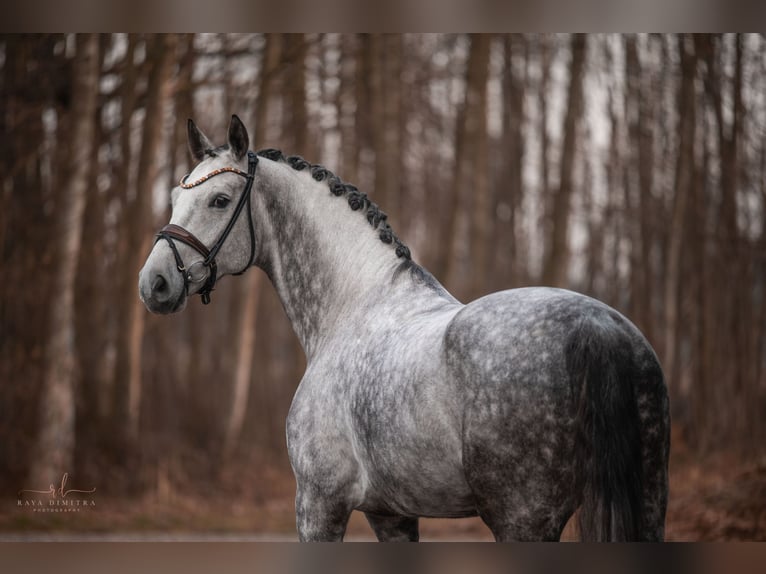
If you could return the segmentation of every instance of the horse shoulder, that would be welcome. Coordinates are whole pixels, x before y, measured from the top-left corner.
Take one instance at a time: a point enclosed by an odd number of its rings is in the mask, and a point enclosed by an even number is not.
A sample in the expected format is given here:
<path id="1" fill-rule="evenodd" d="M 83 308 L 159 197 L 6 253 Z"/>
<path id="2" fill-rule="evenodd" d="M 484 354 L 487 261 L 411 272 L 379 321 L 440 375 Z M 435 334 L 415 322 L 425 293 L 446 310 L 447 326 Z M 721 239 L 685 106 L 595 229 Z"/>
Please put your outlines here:
<path id="1" fill-rule="evenodd" d="M 347 431 L 343 401 L 338 399 L 337 389 L 332 380 L 328 380 L 310 366 L 304 375 L 293 399 L 287 418 L 286 425 L 288 449 L 293 466 L 308 469 L 314 468 L 318 465 L 336 469 L 336 474 L 354 474 L 353 453 Z"/>

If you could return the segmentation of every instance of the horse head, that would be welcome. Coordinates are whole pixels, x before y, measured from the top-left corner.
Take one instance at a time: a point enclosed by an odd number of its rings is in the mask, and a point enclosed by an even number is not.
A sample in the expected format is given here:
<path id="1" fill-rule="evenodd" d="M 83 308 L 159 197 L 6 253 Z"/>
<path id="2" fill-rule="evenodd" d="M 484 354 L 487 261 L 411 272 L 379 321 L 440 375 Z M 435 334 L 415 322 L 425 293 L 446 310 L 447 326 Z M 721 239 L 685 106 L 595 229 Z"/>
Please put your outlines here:
<path id="1" fill-rule="evenodd" d="M 229 126 L 227 144 L 215 147 L 190 118 L 187 125 L 189 149 L 198 163 L 191 173 L 184 177 L 171 194 L 172 204 L 171 221 L 157 234 L 157 239 L 139 276 L 139 296 L 151 312 L 166 314 L 183 310 L 189 295 L 200 293 L 204 303 L 209 302 L 211 292 L 218 278 L 224 275 L 242 273 L 252 265 L 255 259 L 255 232 L 252 219 L 251 197 L 257 158 L 253 153 L 248 151 L 249 139 L 246 128 L 235 114 Z"/>

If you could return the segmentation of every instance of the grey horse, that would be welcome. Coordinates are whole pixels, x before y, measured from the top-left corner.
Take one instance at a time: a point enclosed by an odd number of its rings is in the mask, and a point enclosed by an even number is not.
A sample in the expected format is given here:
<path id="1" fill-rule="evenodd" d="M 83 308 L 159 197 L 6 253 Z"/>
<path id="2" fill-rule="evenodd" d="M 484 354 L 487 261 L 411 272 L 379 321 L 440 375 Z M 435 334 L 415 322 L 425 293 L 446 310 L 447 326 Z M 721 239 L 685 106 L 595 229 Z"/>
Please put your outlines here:
<path id="1" fill-rule="evenodd" d="M 247 131 L 238 117 L 232 116 L 226 145 L 214 146 L 189 119 L 189 147 L 198 164 L 172 193 L 172 219 L 161 231 L 139 277 L 139 295 L 149 310 L 156 313 L 180 312 L 191 294 L 200 293 L 207 304 L 216 278 L 258 266 L 269 276 L 307 356 L 307 366 L 287 417 L 287 447 L 297 483 L 296 506 L 297 530 L 301 541 L 342 541 L 351 511 L 362 511 L 380 541 L 417 541 L 419 517 L 481 517 L 497 540 L 558 540 L 566 523 L 577 509 L 582 540 L 663 540 L 668 489 L 669 416 L 667 388 L 657 357 L 638 329 L 617 311 L 596 300 L 567 290 L 539 287 L 496 292 L 465 305 L 454 298 L 430 273 L 416 263 L 389 225 L 385 214 L 365 195 L 324 168 L 274 150 L 250 153 Z"/>

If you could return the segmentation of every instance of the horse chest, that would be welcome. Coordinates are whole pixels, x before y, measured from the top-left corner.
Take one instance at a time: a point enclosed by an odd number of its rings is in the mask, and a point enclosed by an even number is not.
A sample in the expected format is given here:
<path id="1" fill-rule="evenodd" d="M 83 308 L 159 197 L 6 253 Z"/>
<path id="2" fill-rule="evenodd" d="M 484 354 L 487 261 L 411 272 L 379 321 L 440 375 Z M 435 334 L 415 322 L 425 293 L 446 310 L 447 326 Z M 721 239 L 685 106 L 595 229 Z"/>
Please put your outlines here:
<path id="1" fill-rule="evenodd" d="M 358 491 L 357 508 L 369 512 L 427 516 L 464 516 L 472 514 L 475 506 L 462 469 L 462 450 L 457 415 L 445 400 L 445 382 L 405 367 L 378 372 L 370 384 L 345 385 L 341 376 L 323 386 L 312 380 L 304 380 L 293 404 L 288 425 L 291 459 L 299 481 L 302 475 L 307 479 L 338 484 L 355 483 Z"/>

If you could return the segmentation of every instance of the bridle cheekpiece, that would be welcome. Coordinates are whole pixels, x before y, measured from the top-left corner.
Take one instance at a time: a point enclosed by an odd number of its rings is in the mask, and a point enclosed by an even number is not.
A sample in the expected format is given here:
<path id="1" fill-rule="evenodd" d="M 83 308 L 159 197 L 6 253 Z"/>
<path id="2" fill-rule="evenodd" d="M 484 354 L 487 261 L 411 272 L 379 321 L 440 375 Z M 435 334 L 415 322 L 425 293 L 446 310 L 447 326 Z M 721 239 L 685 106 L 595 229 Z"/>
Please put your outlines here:
<path id="1" fill-rule="evenodd" d="M 189 284 L 199 282 L 204 279 L 195 280 L 192 271 L 195 264 L 207 268 L 204 285 L 198 291 L 202 299 L 203 304 L 208 304 L 217 279 L 217 265 L 215 258 L 232 230 L 243 208 L 247 206 L 248 226 L 250 234 L 250 255 L 247 265 L 235 275 L 243 274 L 252 264 L 255 254 L 255 236 L 252 219 L 251 203 L 252 189 L 258 158 L 254 152 L 248 150 L 248 172 L 232 167 L 222 167 L 211 172 L 192 182 L 187 183 L 188 175 L 183 178 L 179 184 L 182 189 L 190 189 L 198 186 L 216 176 L 225 173 L 234 173 L 247 179 L 246 184 L 233 213 L 222 233 L 209 250 L 196 236 L 182 227 L 174 224 L 169 224 L 165 226 L 158 232 L 156 241 L 163 239 L 167 241 L 173 253 L 178 271 L 183 275 L 185 290 L 188 296 Z M 202 255 L 203 259 L 186 268 L 174 241 L 179 241 L 191 247 Z"/>

